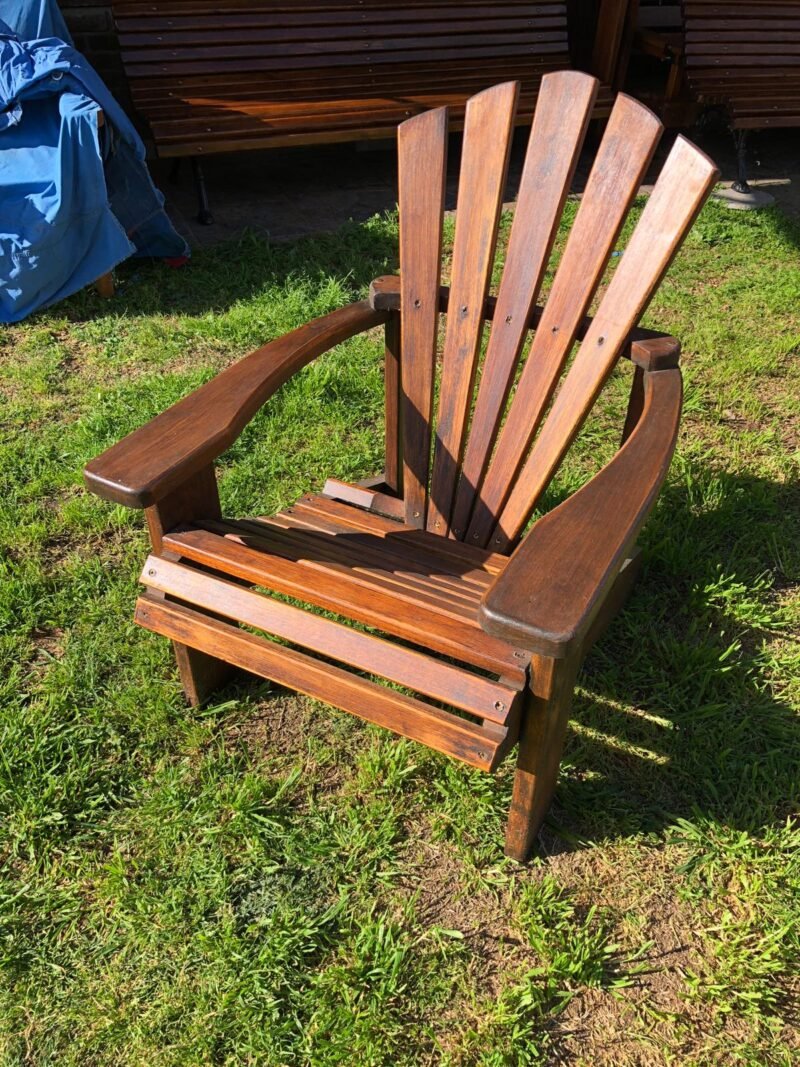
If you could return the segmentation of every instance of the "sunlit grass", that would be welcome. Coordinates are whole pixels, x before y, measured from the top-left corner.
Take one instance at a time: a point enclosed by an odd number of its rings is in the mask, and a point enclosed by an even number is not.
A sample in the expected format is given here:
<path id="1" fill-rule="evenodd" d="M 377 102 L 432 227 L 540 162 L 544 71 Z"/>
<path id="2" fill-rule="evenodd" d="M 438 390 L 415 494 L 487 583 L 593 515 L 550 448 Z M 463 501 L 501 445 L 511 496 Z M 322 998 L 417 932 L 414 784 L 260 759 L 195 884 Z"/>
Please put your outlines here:
<path id="1" fill-rule="evenodd" d="M 370 278 L 396 269 L 396 224 L 390 217 L 282 247 L 254 237 L 198 255 L 181 273 L 156 265 L 123 270 L 119 295 L 109 305 L 88 292 L 0 335 L 0 857 L 0 1062 L 10 1065 L 471 1064 L 790 1064 L 800 1057 L 796 1030 L 800 905 L 800 724 L 800 489 L 800 231 L 776 211 L 740 215 L 709 203 L 646 319 L 683 340 L 687 400 L 682 434 L 667 486 L 642 538 L 646 571 L 625 613 L 593 653 L 581 677 L 561 782 L 536 861 L 523 870 L 502 859 L 501 843 L 514 763 L 491 778 L 256 680 L 239 682 L 202 710 L 185 708 L 166 642 L 133 626 L 131 612 L 146 542 L 141 516 L 87 496 L 79 472 L 88 459 L 256 345 L 365 293 Z M 374 473 L 381 465 L 381 337 L 379 332 L 347 343 L 300 374 L 259 415 L 221 462 L 220 488 L 227 511 L 267 513 L 332 475 L 352 479 Z M 583 480 L 617 445 L 630 370 L 621 367 L 550 495 L 551 503 Z"/>

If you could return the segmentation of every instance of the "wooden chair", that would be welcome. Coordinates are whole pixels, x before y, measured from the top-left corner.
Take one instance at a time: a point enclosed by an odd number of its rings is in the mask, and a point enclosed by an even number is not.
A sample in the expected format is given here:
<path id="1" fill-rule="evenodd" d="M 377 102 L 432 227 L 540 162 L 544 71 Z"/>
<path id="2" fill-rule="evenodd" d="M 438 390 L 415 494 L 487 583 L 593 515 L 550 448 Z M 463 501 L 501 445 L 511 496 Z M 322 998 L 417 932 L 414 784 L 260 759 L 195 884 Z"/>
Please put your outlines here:
<path id="1" fill-rule="evenodd" d="M 140 577 L 146 589 L 136 605 L 137 622 L 173 640 L 186 696 L 196 704 L 225 679 L 232 665 L 327 702 L 490 772 L 520 742 L 506 846 L 509 857 L 526 857 L 553 793 L 576 674 L 584 654 L 621 605 L 639 567 L 634 540 L 659 491 L 675 444 L 681 405 L 678 341 L 635 327 L 718 175 L 711 160 L 679 136 L 592 320 L 585 317 L 662 130 L 645 106 L 619 95 L 545 306 L 536 303 L 599 84 L 589 75 L 563 71 L 545 76 L 533 125 L 498 296 L 488 296 L 518 85 L 503 83 L 472 98 L 467 106 L 450 288 L 440 288 L 447 115 L 443 108 L 422 113 L 399 127 L 401 277 L 377 279 L 369 298 L 313 321 L 252 353 L 87 465 L 86 482 L 100 497 L 146 510 L 153 548 Z M 385 325 L 385 471 L 374 484 L 355 486 L 332 480 L 273 517 L 233 520 L 221 514 L 212 464 L 281 384 L 321 353 L 354 334 Z M 622 354 L 635 366 L 622 448 L 596 476 L 523 535 L 528 519 Z M 505 409 L 530 329 L 534 336 L 509 407 Z M 486 319 L 492 323 L 481 372 L 478 359 Z M 441 362 L 436 353 L 440 314 L 447 320 Z M 556 393 L 557 385 L 578 337 L 581 343 Z"/>
<path id="2" fill-rule="evenodd" d="M 774 3 L 754 3 L 750 0 L 684 0 L 686 71 L 689 84 L 701 104 L 722 107 L 736 138 L 738 154 L 738 176 L 733 188 L 744 193 L 751 191 L 747 181 L 746 147 L 749 131 L 767 128 L 800 127 L 800 0 L 778 0 Z"/>
<path id="3" fill-rule="evenodd" d="M 159 158 L 192 157 L 201 222 L 212 222 L 200 159 L 214 153 L 394 137 L 399 123 L 418 112 L 447 105 L 452 129 L 461 128 L 467 98 L 498 81 L 520 80 L 519 123 L 530 122 L 542 75 L 570 66 L 566 4 L 561 0 L 385 0 L 378 4 L 356 0 L 234 0 L 166 0 L 157 5 L 141 0 L 115 0 L 112 6 L 131 98 L 150 144 Z M 613 100 L 612 86 L 628 0 L 602 0 L 588 68 L 603 83 L 595 101 L 595 118 L 607 117 Z"/>

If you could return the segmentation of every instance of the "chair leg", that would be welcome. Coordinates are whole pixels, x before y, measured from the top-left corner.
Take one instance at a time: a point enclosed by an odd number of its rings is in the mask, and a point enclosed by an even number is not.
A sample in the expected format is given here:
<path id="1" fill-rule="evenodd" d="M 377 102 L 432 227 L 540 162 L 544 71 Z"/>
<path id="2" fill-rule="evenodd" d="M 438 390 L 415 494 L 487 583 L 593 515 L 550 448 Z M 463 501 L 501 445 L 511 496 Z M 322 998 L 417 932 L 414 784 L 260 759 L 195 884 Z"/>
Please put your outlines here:
<path id="1" fill-rule="evenodd" d="M 209 208 L 209 205 L 204 173 L 200 160 L 196 157 L 191 158 L 192 167 L 198 199 L 199 208 L 197 218 L 200 223 L 204 225 L 210 225 L 214 222 L 214 218 Z"/>
<path id="2" fill-rule="evenodd" d="M 104 299 L 109 299 L 113 298 L 115 291 L 114 281 L 112 272 L 109 271 L 96 280 L 95 285 L 98 295 Z"/>
<path id="3" fill-rule="evenodd" d="M 532 677 L 527 706 L 523 714 L 516 773 L 506 833 L 505 854 L 521 863 L 527 859 L 551 801 L 556 784 L 579 662 L 578 656 L 564 661 L 535 655 L 531 663 Z"/>
<path id="4" fill-rule="evenodd" d="M 745 194 L 751 193 L 752 189 L 747 180 L 747 155 L 748 129 L 743 129 L 733 132 L 736 140 L 737 156 L 737 180 L 733 183 L 732 188 L 737 192 Z"/>
<path id="5" fill-rule="evenodd" d="M 213 465 L 208 465 L 145 511 L 154 552 L 161 553 L 163 535 L 179 525 L 200 518 L 221 519 L 221 510 Z M 182 685 L 187 700 L 193 707 L 202 704 L 214 691 L 222 686 L 235 671 L 234 667 L 222 660 L 177 642 L 173 644 Z"/>

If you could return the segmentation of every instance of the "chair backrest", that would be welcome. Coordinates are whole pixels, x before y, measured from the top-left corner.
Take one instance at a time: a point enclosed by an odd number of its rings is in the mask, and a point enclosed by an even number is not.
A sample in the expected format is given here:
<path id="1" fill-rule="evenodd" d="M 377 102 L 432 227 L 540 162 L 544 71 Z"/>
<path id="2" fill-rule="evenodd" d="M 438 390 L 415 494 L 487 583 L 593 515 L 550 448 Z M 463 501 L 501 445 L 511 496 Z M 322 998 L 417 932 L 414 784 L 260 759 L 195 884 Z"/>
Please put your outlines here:
<path id="1" fill-rule="evenodd" d="M 660 121 L 644 106 L 621 94 L 617 98 L 529 350 L 508 403 L 599 84 L 589 75 L 565 70 L 544 77 L 527 150 L 515 214 L 484 358 L 480 359 L 485 322 L 484 308 L 491 278 L 517 93 L 517 83 L 500 84 L 472 98 L 467 105 L 452 258 L 448 314 L 440 360 L 438 338 L 447 129 L 445 108 L 411 118 L 399 128 L 403 489 L 408 523 L 502 552 L 513 545 L 612 371 L 626 337 L 636 325 L 716 179 L 715 165 L 684 137 L 678 137 L 557 394 L 556 389 L 662 131 Z"/>

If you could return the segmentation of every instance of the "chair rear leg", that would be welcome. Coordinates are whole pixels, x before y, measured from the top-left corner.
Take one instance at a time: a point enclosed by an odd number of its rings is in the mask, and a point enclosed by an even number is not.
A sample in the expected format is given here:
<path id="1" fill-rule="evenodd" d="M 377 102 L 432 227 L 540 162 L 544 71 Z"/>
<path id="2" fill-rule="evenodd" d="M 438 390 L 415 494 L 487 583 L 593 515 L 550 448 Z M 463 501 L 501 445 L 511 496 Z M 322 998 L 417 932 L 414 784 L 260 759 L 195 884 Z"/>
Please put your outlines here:
<path id="1" fill-rule="evenodd" d="M 200 160 L 196 157 L 192 157 L 191 161 L 196 190 L 198 198 L 198 209 L 197 220 L 203 225 L 211 225 L 214 221 L 214 217 L 210 210 L 209 205 L 204 172 Z"/>
<path id="2" fill-rule="evenodd" d="M 527 706 L 523 714 L 516 772 L 505 840 L 505 854 L 521 863 L 527 859 L 551 801 L 556 784 L 579 662 L 579 657 L 562 660 L 534 655 L 531 664 L 532 677 Z"/>

